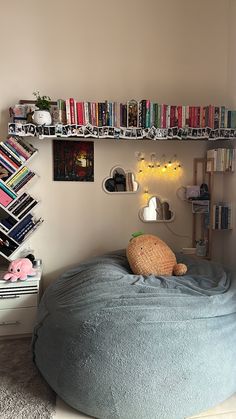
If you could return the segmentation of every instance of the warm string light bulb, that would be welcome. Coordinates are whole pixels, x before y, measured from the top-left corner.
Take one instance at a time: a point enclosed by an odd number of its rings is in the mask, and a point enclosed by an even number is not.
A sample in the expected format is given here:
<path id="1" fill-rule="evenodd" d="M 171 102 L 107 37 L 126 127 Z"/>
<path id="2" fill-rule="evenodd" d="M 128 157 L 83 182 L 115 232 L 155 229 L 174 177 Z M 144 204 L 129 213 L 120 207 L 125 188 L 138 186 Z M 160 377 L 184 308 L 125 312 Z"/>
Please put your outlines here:
<path id="1" fill-rule="evenodd" d="M 141 174 L 148 176 L 154 176 L 159 173 L 161 174 L 170 175 L 173 177 L 173 174 L 177 172 L 178 170 L 182 168 L 182 164 L 178 161 L 177 156 L 176 154 L 169 158 L 166 158 L 166 156 L 164 153 L 161 158 L 158 159 L 156 153 L 151 153 L 149 161 L 145 160 L 143 153 L 139 152 L 135 154 L 138 161 L 138 173 Z"/>

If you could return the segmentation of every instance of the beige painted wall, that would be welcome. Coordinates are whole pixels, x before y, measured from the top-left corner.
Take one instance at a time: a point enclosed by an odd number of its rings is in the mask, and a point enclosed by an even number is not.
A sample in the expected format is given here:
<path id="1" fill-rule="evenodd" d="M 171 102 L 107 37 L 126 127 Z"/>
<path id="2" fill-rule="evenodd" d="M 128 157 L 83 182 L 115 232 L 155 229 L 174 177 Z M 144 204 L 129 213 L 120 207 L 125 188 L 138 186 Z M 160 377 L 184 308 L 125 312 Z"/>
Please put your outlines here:
<path id="1" fill-rule="evenodd" d="M 193 104 L 226 103 L 228 44 L 228 0 L 145 0 L 122 0 L 118 2 L 113 0 L 88 1 L 84 0 L 40 0 L 13 0 L 9 3 L 1 0 L 0 28 L 1 52 L 0 103 L 0 136 L 6 136 L 7 108 L 22 98 L 32 98 L 32 92 L 36 89 L 54 99 L 72 97 L 82 100 L 120 100 L 149 98 L 164 103 Z M 170 200 L 177 211 L 176 220 L 169 226 L 177 234 L 191 236 L 191 213 L 176 196 L 177 187 L 192 181 L 192 160 L 194 156 L 204 155 L 205 143 L 151 142 L 125 142 L 103 141 L 95 143 L 95 183 L 74 183 L 52 182 L 52 151 L 51 140 L 39 141 L 34 140 L 40 151 L 39 156 L 31 163 L 40 176 L 39 182 L 31 190 L 43 200 L 38 212 L 45 218 L 45 222 L 29 243 L 44 261 L 46 281 L 51 280 L 60 272 L 89 256 L 107 250 L 125 247 L 132 232 L 140 229 L 159 234 L 176 249 L 190 244 L 190 238 L 181 238 L 172 233 L 163 225 L 145 225 L 138 220 L 137 212 L 141 204 L 142 194 L 127 196 L 111 196 L 103 192 L 101 186 L 103 178 L 108 175 L 111 167 L 117 164 L 133 170 L 136 166 L 135 151 L 143 151 L 147 156 L 152 152 L 170 155 L 176 153 L 184 165 L 183 176 L 175 182 L 156 181 L 151 187 L 152 193 L 159 193 Z"/>
<path id="2" fill-rule="evenodd" d="M 230 232 L 225 232 L 223 244 L 222 248 L 223 254 L 223 260 L 226 265 L 236 270 L 235 246 L 236 240 L 236 190 L 235 186 L 236 184 L 236 172 L 233 174 L 229 174 L 224 177 L 224 200 L 227 201 L 232 202 L 233 214 L 233 223 L 234 229 Z M 229 33 L 228 52 L 229 50 L 228 59 L 228 71 L 227 92 L 228 102 L 231 107 L 235 109 L 236 107 L 236 42 L 235 44 L 236 37 L 236 3 L 234 0 L 230 0 L 229 15 Z M 234 141 L 229 143 L 229 147 L 235 147 Z"/>

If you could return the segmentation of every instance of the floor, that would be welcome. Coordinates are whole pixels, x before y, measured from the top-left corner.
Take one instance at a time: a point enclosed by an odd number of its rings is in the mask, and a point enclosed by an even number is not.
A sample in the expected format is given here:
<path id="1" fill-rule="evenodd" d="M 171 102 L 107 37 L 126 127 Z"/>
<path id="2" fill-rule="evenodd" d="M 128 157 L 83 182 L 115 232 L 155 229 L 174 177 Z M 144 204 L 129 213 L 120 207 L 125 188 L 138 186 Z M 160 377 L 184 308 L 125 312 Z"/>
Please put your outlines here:
<path id="1" fill-rule="evenodd" d="M 195 419 L 197 418 L 212 419 L 236 419 L 236 392 L 232 397 L 228 399 L 224 402 L 213 409 L 211 409 L 199 415 L 191 417 Z M 91 418 L 83 414 L 76 411 L 67 405 L 60 399 L 58 397 L 57 402 L 56 413 L 54 419 L 91 419 Z"/>

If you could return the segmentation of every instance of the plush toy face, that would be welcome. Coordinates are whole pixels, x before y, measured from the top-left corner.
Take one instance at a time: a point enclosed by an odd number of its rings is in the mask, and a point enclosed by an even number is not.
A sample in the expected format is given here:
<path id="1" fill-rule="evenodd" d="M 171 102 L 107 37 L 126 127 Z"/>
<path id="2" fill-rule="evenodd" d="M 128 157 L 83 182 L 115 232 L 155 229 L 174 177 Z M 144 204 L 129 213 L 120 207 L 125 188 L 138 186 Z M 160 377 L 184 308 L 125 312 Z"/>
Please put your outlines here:
<path id="1" fill-rule="evenodd" d="M 131 240 L 127 248 L 127 257 L 131 268 L 134 274 L 147 275 L 153 274 L 156 275 L 172 275 L 176 268 L 176 259 L 175 255 L 166 243 L 164 242 L 156 236 L 143 234 L 136 237 Z M 181 274 L 185 273 L 187 269 L 181 271 Z"/>
<path id="2" fill-rule="evenodd" d="M 25 258 L 21 258 L 23 259 L 17 259 L 10 263 L 9 267 L 8 268 L 8 273 L 4 275 L 4 280 L 9 280 L 13 282 L 17 280 L 18 279 L 23 280 L 27 279 L 28 274 L 29 275 L 35 275 L 35 271 L 32 267 L 32 263 L 29 259 Z"/>

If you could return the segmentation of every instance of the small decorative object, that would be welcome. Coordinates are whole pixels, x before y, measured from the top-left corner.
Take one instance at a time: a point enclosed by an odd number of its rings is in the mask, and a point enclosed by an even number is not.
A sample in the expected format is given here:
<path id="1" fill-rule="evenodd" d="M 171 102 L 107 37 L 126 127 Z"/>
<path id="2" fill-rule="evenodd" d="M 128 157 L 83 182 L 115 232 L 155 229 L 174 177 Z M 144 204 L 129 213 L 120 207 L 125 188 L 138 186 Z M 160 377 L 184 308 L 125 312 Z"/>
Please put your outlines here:
<path id="1" fill-rule="evenodd" d="M 184 275 L 187 271 L 186 265 L 177 263 L 175 255 L 166 243 L 157 237 L 157 236 L 139 233 L 138 234 L 134 233 L 133 237 L 129 243 L 126 252 L 130 266 L 134 274 L 143 275 L 165 275 L 169 276 L 174 275 Z"/>
<path id="2" fill-rule="evenodd" d="M 36 99 L 36 103 L 35 104 L 38 109 L 34 111 L 34 114 L 32 115 L 32 119 L 35 124 L 40 125 L 50 125 L 52 122 L 52 118 L 50 112 L 50 102 L 51 98 L 48 96 L 43 95 L 42 97 L 39 92 L 40 91 L 32 92 Z"/>
<path id="3" fill-rule="evenodd" d="M 10 280 L 10 282 L 16 282 L 18 279 L 23 281 L 27 279 L 28 276 L 34 276 L 36 273 L 35 269 L 34 269 L 31 261 L 27 258 L 20 258 L 11 262 L 8 268 L 8 272 L 4 275 L 3 279 L 7 281 L 8 280 Z"/>
<path id="4" fill-rule="evenodd" d="M 196 244 L 196 255 L 202 257 L 206 257 L 207 253 L 207 243 L 206 241 L 201 239 L 202 240 L 197 241 Z"/>

